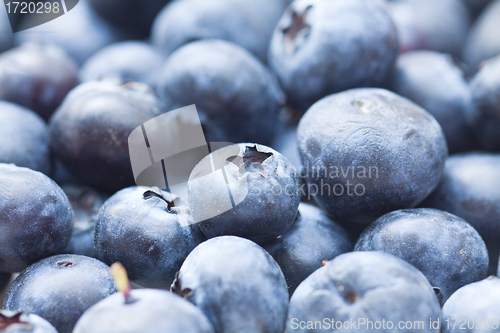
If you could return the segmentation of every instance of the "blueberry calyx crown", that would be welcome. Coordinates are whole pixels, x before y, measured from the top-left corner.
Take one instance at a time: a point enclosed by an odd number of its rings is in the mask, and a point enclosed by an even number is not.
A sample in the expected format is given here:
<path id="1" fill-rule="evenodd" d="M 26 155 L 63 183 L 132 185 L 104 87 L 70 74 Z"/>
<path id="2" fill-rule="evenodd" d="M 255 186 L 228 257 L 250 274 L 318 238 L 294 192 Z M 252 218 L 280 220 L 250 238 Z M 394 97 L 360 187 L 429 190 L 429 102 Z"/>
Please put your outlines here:
<path id="1" fill-rule="evenodd" d="M 27 329 L 32 330 L 32 329 L 31 325 L 27 322 L 21 320 L 22 313 L 17 313 L 11 316 L 3 315 L 5 314 L 0 313 L 0 330 L 1 330 L 5 329 L 11 325 L 16 324 L 20 324 L 26 326 Z"/>
<path id="2" fill-rule="evenodd" d="M 146 200 L 152 197 L 156 197 L 161 199 L 162 200 L 167 204 L 167 209 L 170 213 L 175 206 L 175 205 L 174 201 L 167 200 L 162 194 L 157 192 L 153 190 L 148 190 L 143 193 L 143 198 Z"/>
<path id="3" fill-rule="evenodd" d="M 311 27 L 306 21 L 305 18 L 307 12 L 314 6 L 308 5 L 301 14 L 295 11 L 291 12 L 291 20 L 290 25 L 282 30 L 284 40 L 288 53 L 293 54 L 297 49 L 297 45 L 296 38 L 300 36 L 300 37 L 304 37 L 308 35 L 310 31 Z"/>
<path id="4" fill-rule="evenodd" d="M 177 272 L 175 276 L 175 278 L 171 286 L 170 291 L 184 298 L 189 297 L 193 293 L 192 289 L 188 288 L 182 288 L 180 283 L 180 279 L 178 278 L 179 272 Z"/>

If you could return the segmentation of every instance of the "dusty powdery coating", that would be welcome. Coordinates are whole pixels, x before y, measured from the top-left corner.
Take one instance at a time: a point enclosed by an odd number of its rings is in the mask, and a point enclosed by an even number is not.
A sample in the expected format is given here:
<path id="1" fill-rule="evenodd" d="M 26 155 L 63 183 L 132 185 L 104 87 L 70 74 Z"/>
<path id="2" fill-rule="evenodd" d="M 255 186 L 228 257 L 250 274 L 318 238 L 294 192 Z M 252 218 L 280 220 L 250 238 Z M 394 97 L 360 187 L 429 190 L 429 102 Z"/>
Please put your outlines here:
<path id="1" fill-rule="evenodd" d="M 297 0 L 290 5 L 275 29 L 269 52 L 269 64 L 278 77 L 291 103 L 305 111 L 310 106 L 324 96 L 351 88 L 373 86 L 382 83 L 395 62 L 398 52 L 398 45 L 395 27 L 392 21 L 381 2 L 369 0 Z"/>
<path id="2" fill-rule="evenodd" d="M 290 301 L 286 333 L 325 332 L 332 332 L 331 319 L 343 324 L 347 321 L 347 327 L 341 332 L 348 332 L 371 333 L 375 331 L 385 333 L 394 331 L 400 321 L 421 321 L 425 324 L 418 329 L 396 330 L 400 332 L 428 332 L 439 333 L 439 328 L 434 329 L 429 327 L 429 321 L 437 321 L 440 316 L 440 306 L 432 288 L 424 275 L 411 265 L 396 257 L 385 253 L 375 252 L 351 252 L 338 256 L 323 267 L 317 270 L 298 286 Z M 375 329 L 366 323 L 369 320 L 373 322 L 379 321 L 380 329 Z M 311 329 L 318 320 L 323 325 L 315 329 Z M 360 324 L 359 318 L 364 318 L 366 324 Z M 390 321 L 393 325 L 392 329 L 388 329 Z M 387 324 L 382 327 L 382 320 Z M 350 326 L 355 321 L 357 326 Z M 325 325 L 325 320 L 330 326 Z"/>
<path id="3" fill-rule="evenodd" d="M 0 99 L 7 100 L 27 107 L 41 115 L 44 119 L 48 119 L 61 103 L 69 91 L 78 85 L 77 66 L 73 59 L 69 58 L 65 51 L 53 45 L 46 45 L 39 43 L 26 43 L 21 46 L 0 54 Z"/>
<path id="4" fill-rule="evenodd" d="M 46 124 L 40 117 L 30 110 L 18 105 L 8 102 L 0 101 L 0 162 L 5 163 L 12 163 L 18 166 L 25 167 L 48 174 L 51 172 L 50 141 L 49 132 Z"/>
<path id="5" fill-rule="evenodd" d="M 453 333 L 466 332 L 459 327 L 467 327 L 467 332 L 476 333 L 482 332 L 489 333 L 493 333 L 498 332 L 500 325 L 500 321 L 497 316 L 500 310 L 500 280 L 495 276 L 491 276 L 481 281 L 469 284 L 457 290 L 447 301 L 443 307 L 443 333 Z M 472 325 L 472 320 L 464 325 L 463 318 L 474 318 L 474 325 Z M 481 317 L 481 320 L 476 319 Z M 452 318 L 459 318 L 458 320 Z"/>
<path id="6" fill-rule="evenodd" d="M 350 90 L 324 98 L 311 107 L 301 119 L 298 130 L 298 143 L 308 185 L 316 201 L 333 219 L 367 223 L 393 210 L 413 207 L 417 205 L 435 189 L 441 177 L 447 155 L 447 147 L 443 132 L 437 121 L 426 111 L 410 101 L 391 92 L 381 89 L 368 88 Z"/>
<path id="7" fill-rule="evenodd" d="M 256 332 L 283 333 L 288 303 L 288 293 L 285 279 L 279 267 L 271 256 L 263 249 L 256 244 L 248 240 L 233 236 L 221 236 L 202 243 L 191 252 L 183 264 L 175 281 L 172 286 L 172 291 L 184 297 L 201 309 L 211 322 L 217 333 L 251 333 Z"/>
<path id="8" fill-rule="evenodd" d="M 0 271 L 9 272 L 19 272 L 40 259 L 63 252 L 70 239 L 73 228 L 73 212 L 70 204 L 65 194 L 57 184 L 42 173 L 26 168 L 0 163 L 0 224 L 0 245 Z"/>
<path id="9" fill-rule="evenodd" d="M 76 325 L 73 333 L 127 333 L 131 332 L 152 333 L 214 333 L 213 327 L 207 318 L 198 308 L 174 294 L 166 291 L 150 289 L 132 290 L 130 296 L 132 301 L 126 302 L 123 293 L 116 293 L 99 302 L 87 310 L 79 320 Z"/>
<path id="10" fill-rule="evenodd" d="M 290 296 L 300 283 L 318 268 L 322 267 L 323 261 L 332 259 L 341 254 L 352 250 L 353 246 L 345 230 L 339 225 L 330 219 L 318 208 L 312 205 L 304 203 L 300 203 L 299 208 L 299 212 L 295 221 L 289 230 L 280 237 L 265 244 L 263 246 L 273 257 L 281 268 L 287 281 Z"/>
<path id="11" fill-rule="evenodd" d="M 119 262 L 125 266 L 131 280 L 145 287 L 168 288 L 186 257 L 204 238 L 197 225 L 193 225 L 193 221 L 189 208 L 176 197 L 169 193 L 158 189 L 143 187 L 131 187 L 119 191 L 107 200 L 102 207 L 97 218 L 94 242 L 98 257 L 108 264 Z"/>
<path id="12" fill-rule="evenodd" d="M 133 130 L 147 121 L 167 111 L 164 105 L 147 86 L 135 83 L 123 84 L 112 81 L 92 81 L 80 85 L 71 91 L 51 119 L 50 123 L 51 141 L 52 150 L 68 169 L 73 174 L 81 181 L 99 190 L 114 192 L 128 186 L 135 185 L 130 160 L 128 144 L 128 137 Z"/>
<path id="13" fill-rule="evenodd" d="M 71 333 L 78 319 L 88 308 L 116 291 L 116 287 L 108 266 L 98 260 L 84 256 L 64 254 L 50 257 L 39 261 L 25 270 L 14 280 L 5 297 L 4 308 L 8 310 L 34 313 L 46 319 L 56 328 L 59 333 Z"/>
<path id="14" fill-rule="evenodd" d="M 158 79 L 157 89 L 158 95 L 166 104 L 170 111 L 187 105 L 196 104 L 207 140 L 214 142 L 255 142 L 265 144 L 273 140 L 278 119 L 278 112 L 284 101 L 284 95 L 275 79 L 268 69 L 246 50 L 236 45 L 224 41 L 214 40 L 206 40 L 191 43 L 179 49 L 170 56 L 164 65 Z"/>
<path id="15" fill-rule="evenodd" d="M 462 70 L 455 65 L 451 56 L 431 51 L 415 51 L 403 54 L 398 58 L 392 80 L 392 90 L 400 95 L 409 99 L 421 106 L 434 116 L 442 127 L 445 135 L 450 153 L 472 150 L 479 148 L 468 120 L 473 112 L 473 106 L 471 92 Z"/>
<path id="16" fill-rule="evenodd" d="M 471 117 L 471 122 L 482 145 L 487 149 L 495 151 L 500 151 L 500 119 L 500 55 L 496 58 L 489 60 L 474 78 L 470 84 L 474 107 L 474 112 Z"/>
<path id="17" fill-rule="evenodd" d="M 488 266 L 488 253 L 484 241 L 473 227 L 462 219 L 456 216 L 439 210 L 422 208 L 396 211 L 385 215 L 367 227 L 355 245 L 355 251 L 380 251 L 392 254 L 408 262 L 417 268 L 426 276 L 433 287 L 442 305 L 454 291 L 465 285 L 485 278 Z"/>

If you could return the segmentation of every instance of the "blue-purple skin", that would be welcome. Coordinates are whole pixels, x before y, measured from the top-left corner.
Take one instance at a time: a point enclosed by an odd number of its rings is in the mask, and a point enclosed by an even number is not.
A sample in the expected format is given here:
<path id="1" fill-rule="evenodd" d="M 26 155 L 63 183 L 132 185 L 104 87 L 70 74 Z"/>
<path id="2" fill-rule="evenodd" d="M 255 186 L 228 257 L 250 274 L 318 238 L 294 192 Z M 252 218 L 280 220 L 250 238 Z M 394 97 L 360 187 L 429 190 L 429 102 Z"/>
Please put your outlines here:
<path id="1" fill-rule="evenodd" d="M 9 283 L 11 278 L 11 274 L 10 273 L 0 272 L 0 293 Z"/>
<path id="2" fill-rule="evenodd" d="M 426 276 L 433 287 L 440 302 L 442 304 L 459 288 L 465 285 L 485 278 L 488 266 L 488 254 L 485 243 L 479 234 L 471 225 L 461 218 L 446 212 L 434 209 L 420 208 L 419 209 L 401 210 L 384 215 L 365 229 L 355 246 L 355 251 L 379 251 L 392 254 L 408 262 L 417 268 Z"/>
<path id="3" fill-rule="evenodd" d="M 300 200 L 300 194 L 297 187 L 298 181 L 295 169 L 287 159 L 276 151 L 268 147 L 261 145 L 247 143 L 239 144 L 240 152 L 236 161 L 225 167 L 225 173 L 231 188 L 233 198 L 244 198 L 241 202 L 232 208 L 208 219 L 202 219 L 215 211 L 220 201 L 215 200 L 213 196 L 227 192 L 227 185 L 217 177 L 198 182 L 190 181 L 205 173 L 204 166 L 209 157 L 205 157 L 192 171 L 188 185 L 188 201 L 194 217 L 203 233 L 209 238 L 226 235 L 232 235 L 246 238 L 261 243 L 272 240 L 286 232 L 294 222 L 296 217 Z"/>
<path id="4" fill-rule="evenodd" d="M 340 255 L 312 274 L 298 286 L 290 301 L 286 333 L 331 332 L 333 328 L 323 325 L 325 321 L 331 325 L 331 319 L 343 324 L 347 321 L 345 332 L 352 331 L 363 333 L 371 333 L 375 331 L 373 327 L 366 324 L 368 320 L 373 322 L 380 321 L 380 329 L 376 329 L 377 332 L 394 332 L 394 328 L 399 332 L 412 332 L 439 333 L 439 328 L 434 329 L 429 327 L 429 322 L 440 319 L 440 306 L 431 286 L 423 274 L 414 267 L 395 256 L 379 252 L 352 252 Z M 397 330 L 397 324 L 402 321 L 407 322 L 422 321 L 420 329 Z M 382 325 L 382 319 L 386 323 L 393 321 L 393 330 Z M 359 318 L 365 319 L 365 324 L 359 325 Z M 318 320 L 322 325 L 312 329 Z M 356 326 L 350 326 L 352 322 L 356 322 Z"/>
<path id="5" fill-rule="evenodd" d="M 463 59 L 469 66 L 473 73 L 479 70 L 483 61 L 495 57 L 500 54 L 500 35 L 496 32 L 500 30 L 500 21 L 498 18 L 500 15 L 500 0 L 495 0 L 490 2 L 488 6 L 483 10 L 471 28 L 468 35 L 466 42 L 463 47 Z"/>
<path id="6" fill-rule="evenodd" d="M 77 6 L 63 16 L 46 23 L 15 34 L 15 42 L 17 46 L 29 41 L 36 41 L 54 44 L 62 48 L 81 66 L 89 57 L 100 49 L 110 44 L 123 40 L 126 36 L 116 28 L 101 18 L 91 9 L 86 1 L 80 1 Z M 26 20 L 35 19 L 39 17 L 35 16 L 27 16 Z M 24 25 L 21 21 L 20 28 Z"/>
<path id="7" fill-rule="evenodd" d="M 114 81 L 91 81 L 80 85 L 71 91 L 51 119 L 50 124 L 51 143 L 52 151 L 63 163 L 65 167 L 83 183 L 98 190 L 113 193 L 121 189 L 135 184 L 131 167 L 128 144 L 128 137 L 133 130 L 145 122 L 165 112 L 165 106 L 146 85 L 135 83 L 122 84 Z"/>
<path id="8" fill-rule="evenodd" d="M 87 60 L 79 72 L 80 81 L 85 82 L 100 79 L 104 77 L 114 77 L 126 81 L 130 80 L 147 84 L 151 87 L 155 86 L 158 73 L 164 61 L 160 53 L 149 44 L 145 42 L 135 41 L 129 41 L 112 44 L 100 50 Z"/>
<path id="9" fill-rule="evenodd" d="M 0 52 L 3 52 L 13 47 L 14 45 L 14 33 L 12 33 L 12 29 L 9 20 L 9 18 L 6 11 L 1 11 L 0 16 L 0 31 L 3 31 L 0 35 Z"/>
<path id="10" fill-rule="evenodd" d="M 251 1 L 243 0 L 226 0 L 218 1 L 196 0 L 185 0 L 183 1 L 173 1 L 158 14 L 152 29 L 152 43 L 166 55 L 172 54 L 175 50 L 192 41 L 206 39 L 219 39 L 234 43 L 246 49 L 257 57 L 263 62 L 267 62 L 267 55 L 269 44 L 274 28 L 288 5 L 288 0 L 255 0 Z"/>
<path id="11" fill-rule="evenodd" d="M 33 313 L 47 320 L 56 328 L 59 333 L 71 333 L 76 322 L 87 309 L 101 300 L 117 291 L 114 280 L 107 265 L 93 258 L 77 255 L 64 254 L 50 257 L 39 261 L 25 270 L 13 281 L 6 294 L 4 302 L 4 309 L 12 311 Z"/>
<path id="12" fill-rule="evenodd" d="M 336 221 L 348 221 L 360 223 L 369 223 L 386 213 L 399 209 L 415 207 L 435 189 L 441 177 L 447 155 L 447 147 L 445 138 L 439 123 L 425 110 L 408 100 L 384 89 L 366 88 L 351 90 L 326 97 L 318 102 L 309 109 L 299 123 L 298 132 L 299 149 L 310 189 L 318 189 L 313 199 Z"/>
<path id="13" fill-rule="evenodd" d="M 119 262 L 123 264 L 127 270 L 130 280 L 142 286 L 157 288 L 169 288 L 177 272 L 188 255 L 195 247 L 205 239 L 203 235 L 191 217 L 189 208 L 176 197 L 167 192 L 157 189 L 137 186 L 124 189 L 116 193 L 105 202 L 98 215 L 95 230 L 94 243 L 99 258 L 108 264 Z"/>
<path id="14" fill-rule="evenodd" d="M 78 84 L 77 66 L 73 59 L 68 56 L 64 50 L 53 45 L 44 45 L 40 43 L 27 43 L 3 53 L 0 56 L 0 99 L 9 101 L 26 107 L 34 111 L 47 121 L 66 96 L 68 92 Z"/>
<path id="15" fill-rule="evenodd" d="M 149 38 L 151 27 L 155 18 L 158 13 L 170 0 L 149 0 L 145 1 L 137 0 L 108 0 L 104 1 L 100 0 L 88 0 L 90 7 L 103 18 L 117 27 L 130 33 L 135 33 L 134 37 L 142 39 Z"/>
<path id="16" fill-rule="evenodd" d="M 213 327 L 201 310 L 179 296 L 167 291 L 151 289 L 131 290 L 130 296 L 132 301 L 126 302 L 122 293 L 116 293 L 99 302 L 87 310 L 79 320 L 76 325 L 73 333 L 127 333 L 131 332 L 152 333 L 214 333 Z"/>
<path id="17" fill-rule="evenodd" d="M 50 135 L 46 124 L 42 118 L 27 108 L 5 101 L 0 101 L 0 163 L 12 163 L 22 167 L 26 167 L 43 173 L 49 175 L 51 172 Z"/>
<path id="18" fill-rule="evenodd" d="M 396 29 L 383 4 L 379 1 L 365 0 L 296 0 L 289 6 L 275 29 L 269 51 L 269 65 L 276 74 L 291 104 L 304 111 L 324 96 L 352 88 L 376 86 L 383 83 L 394 64 L 398 53 L 398 45 Z"/>
<path id="19" fill-rule="evenodd" d="M 500 280 L 495 276 L 490 276 L 484 280 L 466 285 L 455 292 L 444 305 L 442 311 L 442 333 L 457 333 L 464 332 L 477 333 L 481 332 L 488 333 L 493 333 L 498 332 L 499 323 L 498 314 L 500 310 Z M 465 326 L 462 318 L 465 318 Z M 474 320 L 474 325 L 471 324 Z M 470 320 L 468 318 L 475 318 Z"/>
<path id="20" fill-rule="evenodd" d="M 26 168 L 13 165 L 0 163 L 0 226 L 2 231 L 0 235 L 0 271 L 12 273 L 21 271 L 30 265 L 43 258 L 63 252 L 70 239 L 73 228 L 73 211 L 68 199 L 60 187 L 53 181 L 42 173 Z"/>
<path id="21" fill-rule="evenodd" d="M 500 152 L 500 120 L 500 56 L 487 61 L 471 82 L 470 86 L 472 95 L 473 105 L 474 106 L 470 121 L 480 142 L 485 149 L 491 151 Z"/>
<path id="22" fill-rule="evenodd" d="M 387 3 L 389 12 L 397 28 L 400 47 L 402 53 L 414 50 L 426 49 L 444 53 L 448 53 L 458 58 L 461 54 L 462 48 L 467 36 L 471 21 L 469 12 L 462 0 L 442 0 L 438 2 L 431 0 L 388 0 Z"/>
<path id="23" fill-rule="evenodd" d="M 58 333 L 56 330 L 48 321 L 41 317 L 34 314 L 11 312 L 13 311 L 0 310 L 0 327 L 2 328 L 2 332 L 11 333 Z"/>
<path id="24" fill-rule="evenodd" d="M 158 96 L 165 102 L 170 111 L 187 105 L 196 104 L 207 140 L 211 142 L 255 142 L 263 144 L 268 144 L 273 140 L 278 122 L 278 114 L 285 101 L 285 97 L 272 73 L 254 56 L 241 47 L 222 40 L 204 40 L 191 43 L 177 50 L 168 58 L 161 71 L 158 78 L 157 89 Z"/>
<path id="25" fill-rule="evenodd" d="M 67 196 L 73 208 L 74 214 L 74 229 L 69 243 L 63 253 L 84 255 L 90 257 L 97 258 L 97 253 L 94 247 L 94 231 L 97 220 L 97 216 L 101 207 L 108 197 L 103 194 L 98 192 L 91 188 L 84 186 L 72 184 L 63 184 L 61 187 Z"/>
<path id="26" fill-rule="evenodd" d="M 463 0 L 463 1 L 469 9 L 472 15 L 475 17 L 480 14 L 485 7 L 492 1 L 490 0 Z"/>
<path id="27" fill-rule="evenodd" d="M 470 88 L 464 77 L 463 71 L 455 65 L 450 55 L 438 53 L 433 51 L 412 51 L 399 56 L 392 76 L 392 90 L 396 93 L 411 100 L 432 114 L 440 124 L 444 132 L 450 153 L 474 150 L 479 146 L 468 121 L 473 112 L 473 106 Z"/>
<path id="28" fill-rule="evenodd" d="M 339 225 L 330 219 L 318 208 L 312 205 L 304 203 L 300 203 L 299 208 L 299 212 L 295 221 L 291 228 L 285 233 L 277 239 L 262 245 L 273 257 L 281 268 L 286 279 L 290 296 L 291 296 L 298 285 L 317 269 L 323 266 L 323 261 L 333 260 L 336 256 L 352 250 L 353 246 L 345 230 Z"/>
<path id="29" fill-rule="evenodd" d="M 278 265 L 266 251 L 256 244 L 248 240 L 233 236 L 221 236 L 202 243 L 191 252 L 182 266 L 171 288 L 172 291 L 182 296 L 202 310 L 214 327 L 216 333 L 228 333 L 232 332 L 247 333 L 259 332 L 282 333 L 284 329 L 288 304 L 288 293 L 285 279 Z"/>

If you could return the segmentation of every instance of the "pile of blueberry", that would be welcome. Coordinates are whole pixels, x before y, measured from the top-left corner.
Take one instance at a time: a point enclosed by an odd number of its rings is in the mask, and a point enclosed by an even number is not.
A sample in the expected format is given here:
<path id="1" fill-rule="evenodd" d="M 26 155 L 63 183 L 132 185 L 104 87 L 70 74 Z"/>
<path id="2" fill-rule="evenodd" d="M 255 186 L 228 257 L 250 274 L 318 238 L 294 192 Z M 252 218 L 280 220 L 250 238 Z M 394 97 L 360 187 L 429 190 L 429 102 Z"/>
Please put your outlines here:
<path id="1" fill-rule="evenodd" d="M 238 333 L 349 332 L 500 332 L 500 281 L 497 277 L 500 246 L 500 0 L 81 0 L 74 9 L 54 21 L 11 35 L 7 15 L 0 13 L 0 287 L 4 299 L 0 317 L 0 333 Z M 228 148 L 214 149 L 195 166 L 186 184 L 175 186 L 179 193 L 163 188 L 136 185 L 129 153 L 129 134 L 153 118 L 195 103 L 207 143 L 231 142 L 234 153 L 222 167 L 224 177 L 207 177 L 207 167 Z M 164 145 L 179 146 L 177 139 Z"/>

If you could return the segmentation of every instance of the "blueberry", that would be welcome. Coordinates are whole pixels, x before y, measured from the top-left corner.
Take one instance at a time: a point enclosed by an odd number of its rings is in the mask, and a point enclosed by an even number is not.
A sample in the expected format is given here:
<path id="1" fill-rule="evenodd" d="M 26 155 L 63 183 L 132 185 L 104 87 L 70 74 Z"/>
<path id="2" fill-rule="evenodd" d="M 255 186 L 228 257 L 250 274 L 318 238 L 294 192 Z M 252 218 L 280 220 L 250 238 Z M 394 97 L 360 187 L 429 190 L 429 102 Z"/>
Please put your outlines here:
<path id="1" fill-rule="evenodd" d="M 500 15 L 500 0 L 494 0 L 484 9 L 471 28 L 463 49 L 463 58 L 468 65 L 476 72 L 479 68 L 481 62 L 496 56 L 500 53 L 500 40 L 499 35 L 495 32 L 500 30 L 500 20 L 497 19 Z"/>
<path id="2" fill-rule="evenodd" d="M 442 304 L 459 288 L 465 285 L 485 278 L 488 266 L 488 254 L 484 241 L 473 227 L 460 217 L 439 210 L 422 208 L 420 209 L 402 210 L 393 212 L 385 215 L 373 223 L 363 232 L 355 246 L 355 251 L 380 251 L 392 254 L 408 262 L 420 270 L 429 280 Z"/>
<path id="3" fill-rule="evenodd" d="M 430 51 L 414 51 L 402 55 L 398 58 L 392 81 L 394 92 L 411 100 L 421 106 L 433 115 L 442 127 L 451 153 L 476 149 L 477 145 L 471 126 L 467 122 L 473 111 L 472 98 L 468 83 L 464 80 L 464 72 L 453 63 L 452 58 L 448 55 Z"/>
<path id="4" fill-rule="evenodd" d="M 369 0 L 296 0 L 288 8 L 275 29 L 269 52 L 269 64 L 278 77 L 291 103 L 304 111 L 319 99 L 330 94 L 352 88 L 370 86 L 381 84 L 394 64 L 398 53 L 398 45 L 395 27 L 381 2 Z"/>
<path id="5" fill-rule="evenodd" d="M 265 146 L 254 144 L 239 144 L 218 150 L 206 157 L 193 169 L 188 182 L 188 201 L 195 220 L 205 235 L 210 238 L 225 235 L 232 235 L 247 238 L 257 242 L 263 242 L 274 239 L 288 230 L 295 220 L 300 199 L 295 168 L 280 154 L 274 150 Z M 221 177 L 220 173 L 212 172 L 211 165 L 211 160 L 221 160 L 229 162 L 223 167 L 225 176 Z M 228 194 L 232 199 L 231 203 L 227 204 Z"/>
<path id="6" fill-rule="evenodd" d="M 78 255 L 57 255 L 42 260 L 27 268 L 14 280 L 7 293 L 4 302 L 4 309 L 15 311 L 22 311 L 36 314 L 44 318 L 54 326 L 59 333 L 71 333 L 76 322 L 86 309 L 115 292 L 116 287 L 108 266 L 95 259 Z"/>
<path id="7" fill-rule="evenodd" d="M 427 112 L 408 100 L 386 90 L 369 88 L 370 89 L 355 89 L 330 96 L 319 101 L 308 110 L 300 122 L 298 130 L 298 138 L 299 148 L 304 168 L 302 172 L 308 183 L 308 190 L 313 194 L 316 201 L 335 220 L 368 223 L 384 214 L 397 209 L 414 207 L 429 195 L 439 182 L 447 155 L 447 147 L 443 132 L 437 121 Z"/>
<path id="8" fill-rule="evenodd" d="M 49 175 L 51 171 L 50 141 L 50 135 L 46 124 L 40 117 L 30 110 L 10 102 L 0 101 L 0 163 L 12 163 L 22 167 L 26 167 Z"/>
<path id="9" fill-rule="evenodd" d="M 152 87 L 155 87 L 157 74 L 163 63 L 163 59 L 157 51 L 150 45 L 144 42 L 131 41 L 116 43 L 102 49 L 96 53 L 89 59 L 88 59 L 80 70 L 79 75 L 82 82 L 100 79 L 104 77 L 115 77 L 124 80 L 130 80 L 145 83 Z"/>
<path id="10" fill-rule="evenodd" d="M 97 0 L 89 0 L 88 2 L 90 5 L 97 13 L 108 21 L 121 28 L 121 29 L 132 30 L 137 33 L 137 37 L 147 38 L 149 36 L 152 25 L 156 15 L 170 0 L 150 0 L 146 1 L 136 0 L 109 0 L 105 1 Z"/>
<path id="11" fill-rule="evenodd" d="M 24 106 L 31 109 L 41 115 L 44 119 L 48 119 L 61 103 L 69 91 L 78 84 L 77 67 L 74 61 L 61 49 L 52 45 L 43 45 L 39 43 L 28 43 L 0 54 L 0 99 L 10 101 Z"/>
<path id="12" fill-rule="evenodd" d="M 187 105 L 196 104 L 208 140 L 214 142 L 256 142 L 264 144 L 270 142 L 273 138 L 278 119 L 278 112 L 284 101 L 284 96 L 277 82 L 270 72 L 254 57 L 241 47 L 222 41 L 210 40 L 191 43 L 179 49 L 170 56 L 159 74 L 157 86 L 158 95 L 167 105 L 170 111 Z"/>
<path id="13" fill-rule="evenodd" d="M 141 289 L 131 291 L 132 302 L 127 303 L 121 293 L 117 293 L 106 298 L 88 309 L 78 321 L 73 332 L 78 333 L 127 333 L 131 332 L 152 333 L 213 333 L 213 327 L 206 317 L 198 308 L 174 294 L 166 291 L 150 289 Z"/>
<path id="14" fill-rule="evenodd" d="M 51 145 L 55 154 L 76 177 L 86 184 L 99 190 L 110 192 L 114 192 L 128 186 L 135 185 L 129 156 L 128 137 L 132 131 L 143 123 L 157 116 L 166 111 L 165 107 L 148 88 L 136 83 L 130 83 L 123 85 L 109 81 L 93 81 L 80 85 L 72 90 L 53 116 L 50 121 Z"/>
<path id="15" fill-rule="evenodd" d="M 498 130 L 500 127 L 500 55 L 492 60 L 488 61 L 471 82 L 471 89 L 474 107 L 474 111 L 470 120 L 482 145 L 489 150 L 500 151 L 500 134 Z"/>
<path id="16" fill-rule="evenodd" d="M 279 267 L 271 256 L 263 249 L 251 241 L 233 236 L 223 236 L 208 240 L 195 248 L 189 255 L 183 264 L 176 279 L 172 285 L 172 291 L 182 296 L 202 310 L 211 322 L 217 333 L 239 332 L 244 333 L 256 332 L 283 333 L 288 303 L 288 293 L 285 279 Z"/>
<path id="17" fill-rule="evenodd" d="M 465 286 L 456 291 L 443 306 L 443 312 L 442 333 L 455 333 L 467 331 L 472 333 L 477 332 L 493 333 L 498 332 L 499 324 L 498 314 L 500 310 L 500 280 L 493 275 L 488 278 Z M 469 321 L 464 326 L 464 319 Z"/>
<path id="18" fill-rule="evenodd" d="M 392 17 L 397 28 L 401 52 L 405 52 L 413 50 L 426 49 L 445 53 L 449 53 L 456 57 L 461 56 L 462 46 L 466 39 L 470 24 L 470 16 L 467 8 L 462 0 L 442 0 L 438 2 L 431 0 L 388 0 L 388 10 Z"/>
<path id="19" fill-rule="evenodd" d="M 105 202 L 99 213 L 95 230 L 95 246 L 99 257 L 106 263 L 121 262 L 127 269 L 132 281 L 146 287 L 168 288 L 187 255 L 203 240 L 203 236 L 194 222 L 189 210 L 177 197 L 167 192 L 158 189 L 141 187 L 130 187 L 118 192 Z"/>
<path id="20" fill-rule="evenodd" d="M 40 259 L 63 252 L 69 241 L 73 228 L 73 212 L 67 197 L 57 184 L 43 174 L 26 168 L 18 167 L 12 164 L 0 164 L 0 224 L 1 228 L 0 237 L 0 271 L 7 272 L 19 272 Z"/>
<path id="21" fill-rule="evenodd" d="M 490 253 L 490 266 L 496 273 L 496 266 L 498 262 L 498 258 L 500 239 L 500 154 L 472 153 L 468 154 L 452 156 L 447 159 L 442 179 L 436 190 L 422 203 L 422 207 L 428 207 L 443 210 L 458 216 L 469 222 L 479 233 L 485 241 Z"/>
<path id="22" fill-rule="evenodd" d="M 400 322 L 417 323 L 415 329 L 403 330 L 407 332 L 420 332 L 439 332 L 439 327 L 431 329 L 428 323 L 437 321 L 440 317 L 440 306 L 432 288 L 424 275 L 415 268 L 402 260 L 389 254 L 373 252 L 351 252 L 337 257 L 316 271 L 298 286 L 290 301 L 286 333 L 297 332 L 331 332 L 339 323 L 345 328 L 340 331 L 371 332 L 395 332 Z"/>
<path id="23" fill-rule="evenodd" d="M 58 333 L 54 327 L 47 321 L 41 317 L 34 314 L 22 313 L 17 313 L 10 311 L 0 310 L 0 328 L 2 332 L 11 333 Z"/>
<path id="24" fill-rule="evenodd" d="M 241 0 L 208 1 L 202 0 L 184 0 L 182 1 L 173 1 L 160 12 L 154 23 L 152 31 L 152 42 L 165 54 L 170 54 L 185 44 L 196 40 L 216 38 L 228 41 L 239 45 L 251 52 L 262 61 L 266 62 L 269 43 L 273 30 L 288 4 L 288 0 L 255 0 L 251 1 Z"/>
<path id="25" fill-rule="evenodd" d="M 27 30 L 15 34 L 15 43 L 19 45 L 29 41 L 36 41 L 53 44 L 65 49 L 67 53 L 81 65 L 94 53 L 100 49 L 112 43 L 122 40 L 125 36 L 119 31 L 94 13 L 86 1 L 80 1 L 76 7 L 64 15 L 54 20 Z M 29 25 L 31 20 L 35 20 L 39 18 L 37 15 L 30 15 L 26 17 L 27 23 L 20 22 L 20 30 L 25 24 Z"/>
<path id="26" fill-rule="evenodd" d="M 281 268 L 287 281 L 290 296 L 300 283 L 316 270 L 322 266 L 322 262 L 326 260 L 331 260 L 341 254 L 352 250 L 352 245 L 345 230 L 340 226 L 329 218 L 318 208 L 309 204 L 301 203 L 299 206 L 299 211 L 296 220 L 292 226 L 287 232 L 277 239 L 267 243 L 263 246 L 273 257 Z"/>
<path id="27" fill-rule="evenodd" d="M 97 258 L 97 253 L 94 247 L 94 231 L 97 220 L 97 216 L 101 207 L 107 198 L 107 196 L 88 187 L 70 184 L 66 184 L 61 187 L 69 199 L 74 211 L 74 229 L 69 243 L 64 252 L 70 254 L 78 254 L 90 257 Z"/>

